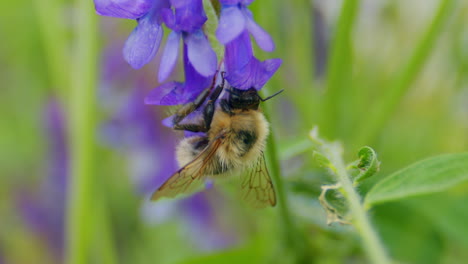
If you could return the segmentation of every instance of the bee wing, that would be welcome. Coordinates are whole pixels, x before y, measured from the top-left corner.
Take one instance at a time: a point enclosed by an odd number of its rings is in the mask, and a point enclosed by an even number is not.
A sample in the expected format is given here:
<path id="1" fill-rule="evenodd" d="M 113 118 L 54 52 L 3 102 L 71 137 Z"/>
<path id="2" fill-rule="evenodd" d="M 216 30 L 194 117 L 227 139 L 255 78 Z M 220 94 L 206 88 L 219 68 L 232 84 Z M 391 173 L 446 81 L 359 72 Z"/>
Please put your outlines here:
<path id="1" fill-rule="evenodd" d="M 268 171 L 263 153 L 262 153 L 254 165 L 250 168 L 244 173 L 241 186 L 242 190 L 243 199 L 252 206 L 256 208 L 263 208 L 267 206 L 276 206 L 276 196 L 273 184 Z"/>
<path id="2" fill-rule="evenodd" d="M 151 195 L 151 200 L 156 200 L 162 197 L 173 197 L 183 193 L 190 193 L 196 190 L 203 184 L 206 168 L 209 164 L 210 161 L 217 151 L 219 147 L 223 142 L 224 134 L 221 134 L 210 142 L 206 148 L 202 151 L 190 162 L 175 173 Z"/>

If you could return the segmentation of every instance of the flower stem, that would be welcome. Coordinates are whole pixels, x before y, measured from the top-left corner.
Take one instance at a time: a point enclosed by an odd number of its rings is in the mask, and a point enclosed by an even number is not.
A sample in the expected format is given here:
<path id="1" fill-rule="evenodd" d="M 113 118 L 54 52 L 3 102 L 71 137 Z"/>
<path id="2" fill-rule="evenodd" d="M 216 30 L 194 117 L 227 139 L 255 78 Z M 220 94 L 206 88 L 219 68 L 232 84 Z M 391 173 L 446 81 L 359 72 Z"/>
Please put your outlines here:
<path id="1" fill-rule="evenodd" d="M 289 207 L 283 180 L 280 174 L 280 166 L 278 161 L 278 157 L 276 147 L 274 140 L 273 135 L 270 134 L 267 144 L 266 149 L 267 155 L 269 159 L 269 170 L 272 178 L 273 178 L 275 185 L 278 207 L 283 227 L 286 231 L 285 233 L 288 234 L 294 233 L 286 230 L 290 229 L 293 226 L 291 213 Z M 290 237 L 287 238 L 290 240 Z"/>
<path id="2" fill-rule="evenodd" d="M 352 222 L 360 235 L 366 252 L 371 263 L 386 264 L 390 264 L 391 262 L 381 241 L 372 227 L 368 216 L 361 202 L 361 198 L 353 186 L 353 184 L 346 170 L 341 151 L 331 147 L 322 146 L 321 147 L 324 154 L 328 158 L 335 168 L 334 173 L 338 182 L 342 187 L 342 192 L 349 205 L 350 210 L 352 217 Z"/>
<path id="3" fill-rule="evenodd" d="M 204 30 L 212 47 L 216 54 L 219 62 L 220 61 L 221 61 L 224 55 L 224 46 L 219 43 L 216 38 L 215 32 L 218 25 L 219 15 L 218 11 L 210 0 L 204 0 L 203 3 L 206 15 L 207 15 L 208 19 L 204 26 Z"/>
<path id="4" fill-rule="evenodd" d="M 280 167 L 275 139 L 272 133 L 270 133 L 266 147 L 266 155 L 268 159 L 269 169 L 270 174 L 274 182 L 276 191 L 278 211 L 279 211 L 280 219 L 282 227 L 283 243 L 293 252 L 297 262 L 301 262 L 308 255 L 303 245 L 305 245 L 304 240 L 301 238 L 293 219 L 289 205 L 288 198 L 286 194 L 286 190 L 283 179 L 281 176 Z M 268 120 L 268 111 L 264 109 L 264 113 Z"/>
<path id="5" fill-rule="evenodd" d="M 67 236 L 68 248 L 66 261 L 70 264 L 77 264 L 88 263 L 90 256 L 89 251 L 90 229 L 93 222 L 93 213 L 92 195 L 94 171 L 94 145 L 96 126 L 95 120 L 96 112 L 96 104 L 95 93 L 97 74 L 97 25 L 93 2 L 86 0 L 77 0 L 76 5 L 76 45 L 72 65 L 74 65 L 71 78 L 71 124 L 71 180 L 69 192 L 69 196 Z"/>
<path id="6" fill-rule="evenodd" d="M 69 60 L 67 50 L 67 41 L 65 29 L 61 17 L 61 1 L 57 0 L 47 0 L 49 1 L 34 0 L 34 5 L 37 17 L 37 22 L 39 26 L 42 40 L 45 51 L 49 76 L 52 81 L 52 88 L 56 90 L 61 96 L 65 96 L 62 93 L 68 85 L 69 81 L 69 70 L 66 62 Z"/>

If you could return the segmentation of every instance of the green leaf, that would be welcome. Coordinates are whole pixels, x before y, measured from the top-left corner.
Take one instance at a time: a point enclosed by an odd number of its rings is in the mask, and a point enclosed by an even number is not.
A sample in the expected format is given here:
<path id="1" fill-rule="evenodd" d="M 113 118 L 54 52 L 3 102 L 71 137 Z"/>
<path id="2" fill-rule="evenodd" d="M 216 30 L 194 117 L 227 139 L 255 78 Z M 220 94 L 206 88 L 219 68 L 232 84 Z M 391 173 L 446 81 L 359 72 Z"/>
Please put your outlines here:
<path id="1" fill-rule="evenodd" d="M 389 254 L 399 261 L 395 263 L 410 263 L 431 264 L 444 263 L 441 260 L 441 255 L 444 249 L 444 244 L 431 222 L 421 219 L 422 215 L 417 213 L 412 207 L 408 207 L 406 203 L 400 203 L 399 202 L 386 204 L 376 207 L 372 214 L 377 229 L 385 244 Z"/>
<path id="2" fill-rule="evenodd" d="M 418 162 L 392 174 L 375 185 L 369 192 L 366 197 L 365 203 L 367 207 L 377 204 L 406 198 L 414 196 L 439 192 L 445 190 L 462 182 L 468 180 L 468 153 L 461 153 L 457 154 L 448 154 L 434 157 Z"/>
<path id="3" fill-rule="evenodd" d="M 455 195 L 433 195 L 420 197 L 417 199 L 412 199 L 409 204 L 414 211 L 418 211 L 424 217 L 424 221 L 431 222 L 433 225 L 433 229 L 444 235 L 448 240 L 453 241 L 467 249 L 468 247 L 468 225 L 466 225 L 466 219 L 468 219 L 468 210 L 466 210 L 466 205 L 468 201 L 468 197 L 459 197 Z"/>
<path id="4" fill-rule="evenodd" d="M 358 155 L 360 160 L 358 164 L 357 165 L 357 169 L 359 169 L 360 173 L 356 176 L 355 180 L 355 183 L 358 183 L 370 177 L 375 174 L 379 170 L 380 166 L 380 161 L 378 161 L 376 152 L 371 148 L 367 146 L 366 146 L 364 147 L 363 147 L 359 150 Z"/>
<path id="5" fill-rule="evenodd" d="M 299 138 L 292 140 L 279 142 L 279 156 L 280 160 L 287 160 L 297 156 L 305 153 L 312 149 L 313 145 L 311 141 L 307 138 Z"/>
<path id="6" fill-rule="evenodd" d="M 319 152 L 315 151 L 313 151 L 313 158 L 316 163 L 320 166 L 323 167 L 327 167 L 333 169 L 333 166 L 327 157 Z"/>

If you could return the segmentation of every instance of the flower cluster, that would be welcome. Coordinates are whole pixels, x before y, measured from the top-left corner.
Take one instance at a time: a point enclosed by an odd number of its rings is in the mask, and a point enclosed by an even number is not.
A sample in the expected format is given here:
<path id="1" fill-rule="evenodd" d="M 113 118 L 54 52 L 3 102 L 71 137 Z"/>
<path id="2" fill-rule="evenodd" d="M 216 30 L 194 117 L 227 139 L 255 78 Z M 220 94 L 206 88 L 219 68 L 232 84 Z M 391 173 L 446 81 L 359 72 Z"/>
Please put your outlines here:
<path id="1" fill-rule="evenodd" d="M 163 35 L 163 22 L 172 32 L 168 35 L 165 48 L 162 53 L 158 76 L 160 82 L 167 80 L 178 61 L 180 42 L 182 42 L 183 63 L 185 75 L 185 82 L 170 81 L 161 85 L 153 90 L 146 99 L 146 104 L 167 105 L 183 104 L 194 100 L 201 91 L 210 85 L 212 79 L 218 69 L 223 68 L 226 73 L 226 79 L 230 85 L 240 89 L 248 89 L 253 87 L 259 91 L 282 64 L 280 59 L 270 59 L 262 62 L 254 57 L 251 40 L 251 35 L 261 49 L 268 52 L 273 51 L 275 47 L 271 37 L 254 21 L 252 13 L 247 8 L 254 0 L 219 0 L 221 11 L 219 15 L 219 23 L 215 33 L 218 40 L 225 48 L 224 59 L 219 61 L 207 37 L 204 26 L 207 20 L 202 0 L 94 0 L 97 13 L 101 15 L 137 20 L 138 24 L 125 43 L 123 54 L 126 61 L 135 69 L 140 68 L 153 59 L 159 48 Z"/>

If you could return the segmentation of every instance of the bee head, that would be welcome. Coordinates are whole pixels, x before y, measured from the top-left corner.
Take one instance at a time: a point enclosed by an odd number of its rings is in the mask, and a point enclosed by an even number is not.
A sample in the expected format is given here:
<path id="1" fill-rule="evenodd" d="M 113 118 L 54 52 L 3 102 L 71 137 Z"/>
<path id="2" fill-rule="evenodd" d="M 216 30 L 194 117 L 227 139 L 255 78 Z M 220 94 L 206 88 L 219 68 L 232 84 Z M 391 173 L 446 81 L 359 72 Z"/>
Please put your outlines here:
<path id="1" fill-rule="evenodd" d="M 284 90 L 281 90 L 273 95 L 266 98 L 265 99 L 261 98 L 256 89 L 252 87 L 247 90 L 243 90 L 232 87 L 226 91 L 230 92 L 229 93 L 229 104 L 232 109 L 244 109 L 257 110 L 259 105 L 260 101 L 264 102 L 272 98 L 282 92 Z"/>
<path id="2" fill-rule="evenodd" d="M 256 89 L 255 88 L 251 88 L 247 90 L 243 90 L 232 87 L 226 91 L 230 92 L 229 93 L 229 99 L 228 97 L 229 104 L 232 109 L 248 109 L 257 110 L 261 99 Z"/>

